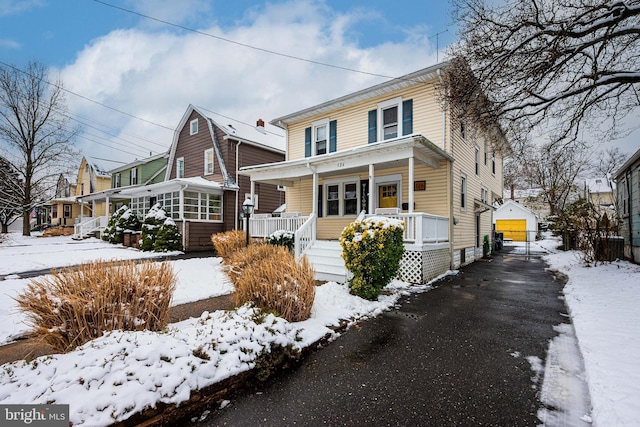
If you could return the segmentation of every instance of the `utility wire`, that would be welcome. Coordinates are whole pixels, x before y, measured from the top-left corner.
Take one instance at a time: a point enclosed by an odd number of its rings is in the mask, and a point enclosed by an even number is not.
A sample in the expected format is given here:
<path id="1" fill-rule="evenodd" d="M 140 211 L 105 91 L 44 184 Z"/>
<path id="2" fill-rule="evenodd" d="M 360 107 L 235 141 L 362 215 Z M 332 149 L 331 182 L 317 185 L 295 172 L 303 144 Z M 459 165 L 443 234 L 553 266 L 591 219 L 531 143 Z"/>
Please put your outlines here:
<path id="1" fill-rule="evenodd" d="M 407 79 L 380 74 L 351 68 L 300 57 L 293 55 L 267 49 L 225 38 L 178 24 L 167 21 L 137 12 L 123 7 L 117 6 L 101 0 L 94 0 L 94 2 L 157 22 L 208 37 L 254 50 L 295 60 L 331 68 L 378 77 L 395 80 L 405 80 L 412 81 L 412 79 Z"/>

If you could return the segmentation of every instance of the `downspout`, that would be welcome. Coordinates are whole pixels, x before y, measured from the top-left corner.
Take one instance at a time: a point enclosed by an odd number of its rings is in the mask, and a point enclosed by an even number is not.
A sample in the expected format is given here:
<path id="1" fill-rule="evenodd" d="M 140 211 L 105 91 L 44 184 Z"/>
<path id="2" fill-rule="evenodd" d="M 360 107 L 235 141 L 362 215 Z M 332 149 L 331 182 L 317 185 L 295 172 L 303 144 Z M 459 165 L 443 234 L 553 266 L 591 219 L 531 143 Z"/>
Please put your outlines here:
<path id="1" fill-rule="evenodd" d="M 183 227 L 182 238 L 182 245 L 184 250 L 186 251 L 186 223 L 187 221 L 185 217 L 184 219 L 184 192 L 189 186 L 189 184 L 185 184 L 182 188 L 180 192 L 180 216 L 182 220 Z"/>
<path id="2" fill-rule="evenodd" d="M 239 168 L 239 147 L 242 141 L 237 141 L 235 149 L 235 177 L 236 185 L 238 185 L 238 191 L 236 191 L 235 201 L 234 216 L 235 217 L 234 222 L 234 229 L 238 231 L 238 219 L 239 213 L 238 208 L 239 202 L 238 198 L 239 198 L 240 187 L 239 182 L 239 176 L 238 172 Z"/>
<path id="3" fill-rule="evenodd" d="M 454 183 L 454 174 L 453 161 L 449 163 L 450 173 L 449 205 L 450 217 L 449 224 L 450 246 L 450 267 L 454 270 L 454 248 L 455 244 L 454 231 L 454 224 L 455 220 L 454 215 L 454 205 L 453 201 Z M 446 153 L 446 146 L 445 142 L 446 134 L 446 111 L 447 107 L 446 102 L 446 97 L 443 95 L 442 115 L 442 148 Z M 436 71 L 442 87 L 443 94 L 446 89 L 440 67 Z M 450 142 L 451 148 L 451 156 L 455 159 L 453 149 L 453 137 Z"/>

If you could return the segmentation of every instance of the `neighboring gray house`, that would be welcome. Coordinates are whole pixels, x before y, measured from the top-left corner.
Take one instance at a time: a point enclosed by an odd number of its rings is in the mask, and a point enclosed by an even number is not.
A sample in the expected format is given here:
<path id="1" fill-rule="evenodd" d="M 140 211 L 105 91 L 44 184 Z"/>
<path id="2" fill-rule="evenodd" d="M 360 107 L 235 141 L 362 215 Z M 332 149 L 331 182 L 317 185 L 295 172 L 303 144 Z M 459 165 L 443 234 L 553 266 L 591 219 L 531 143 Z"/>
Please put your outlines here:
<path id="1" fill-rule="evenodd" d="M 621 226 L 620 231 L 620 235 L 624 237 L 624 257 L 634 262 L 640 263 L 640 149 L 633 154 L 617 172 L 615 176 L 616 184 L 616 192 Z"/>

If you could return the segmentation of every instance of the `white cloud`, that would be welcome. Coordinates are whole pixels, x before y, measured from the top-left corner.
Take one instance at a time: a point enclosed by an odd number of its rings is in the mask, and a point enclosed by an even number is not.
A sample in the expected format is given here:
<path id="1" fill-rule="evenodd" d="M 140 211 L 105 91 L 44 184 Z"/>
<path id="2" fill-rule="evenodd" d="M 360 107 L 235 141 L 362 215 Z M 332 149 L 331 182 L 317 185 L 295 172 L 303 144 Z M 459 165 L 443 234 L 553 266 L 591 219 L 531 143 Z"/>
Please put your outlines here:
<path id="1" fill-rule="evenodd" d="M 27 11 L 35 7 L 43 6 L 44 2 L 43 0 L 0 0 L 0 16 L 5 16 L 23 12 Z"/>
<path id="2" fill-rule="evenodd" d="M 14 50 L 20 49 L 21 46 L 22 45 L 14 40 L 8 39 L 4 39 L 0 38 L 0 47 L 9 49 Z"/>
<path id="3" fill-rule="evenodd" d="M 62 79 L 68 89 L 100 102 L 173 129 L 190 103 L 251 123 L 260 117 L 266 121 L 354 91 L 379 82 L 382 78 L 337 69 L 273 54 L 193 33 L 176 33 L 170 28 L 116 30 L 94 41 L 79 53 L 75 62 L 61 71 Z M 214 24 L 200 31 L 240 43 L 315 61 L 390 76 L 399 76 L 435 64 L 435 54 L 428 41 L 410 39 L 402 43 L 386 43 L 364 49 L 348 36 L 358 17 L 330 10 L 325 4 L 292 1 L 286 3 L 272 4 L 246 13 L 241 25 L 225 30 Z M 162 143 L 167 148 L 171 142 L 172 132 L 114 112 L 70 95 L 68 101 L 71 111 L 112 127 Z M 99 144 L 80 141 L 85 154 L 98 157 L 114 157 L 120 160 L 132 161 L 132 155 L 103 148 Z M 134 151 L 144 158 L 150 149 L 157 153 L 159 148 L 140 140 L 135 142 L 149 148 L 141 150 L 128 145 L 127 151 Z M 111 145 L 121 145 L 122 141 L 113 141 Z"/>

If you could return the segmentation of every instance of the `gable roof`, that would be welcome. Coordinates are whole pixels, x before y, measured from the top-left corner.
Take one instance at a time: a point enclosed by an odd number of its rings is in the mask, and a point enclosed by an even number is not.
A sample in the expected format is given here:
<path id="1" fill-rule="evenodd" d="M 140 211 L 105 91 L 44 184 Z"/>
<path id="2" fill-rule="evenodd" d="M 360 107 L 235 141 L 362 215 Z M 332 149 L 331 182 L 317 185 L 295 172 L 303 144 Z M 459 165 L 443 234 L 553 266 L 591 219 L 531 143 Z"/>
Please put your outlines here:
<path id="1" fill-rule="evenodd" d="M 505 210 L 508 208 L 515 208 L 520 210 L 524 213 L 530 215 L 537 218 L 536 214 L 525 206 L 515 201 L 508 199 L 510 200 L 507 200 L 501 205 L 497 208 L 496 209 L 496 213 L 500 213 L 498 211 Z"/>
<path id="2" fill-rule="evenodd" d="M 589 193 L 609 193 L 614 191 L 616 187 L 615 182 L 611 181 L 606 178 L 591 178 L 585 180 L 585 187 Z"/>
<path id="3" fill-rule="evenodd" d="M 158 159 L 170 156 L 168 151 L 159 154 L 144 158 L 134 160 L 134 161 L 110 170 L 109 173 L 113 174 L 119 172 L 141 165 L 146 164 Z"/>
<path id="4" fill-rule="evenodd" d="M 428 81 L 439 77 L 442 69 L 450 66 L 450 61 L 446 61 L 376 85 L 317 105 L 312 107 L 277 118 L 273 119 L 270 123 L 275 126 L 286 128 L 286 124 L 327 112 L 395 91 L 404 88 Z"/>

